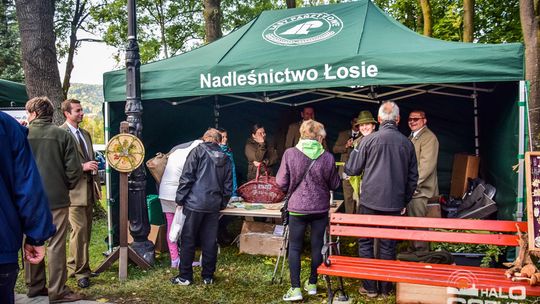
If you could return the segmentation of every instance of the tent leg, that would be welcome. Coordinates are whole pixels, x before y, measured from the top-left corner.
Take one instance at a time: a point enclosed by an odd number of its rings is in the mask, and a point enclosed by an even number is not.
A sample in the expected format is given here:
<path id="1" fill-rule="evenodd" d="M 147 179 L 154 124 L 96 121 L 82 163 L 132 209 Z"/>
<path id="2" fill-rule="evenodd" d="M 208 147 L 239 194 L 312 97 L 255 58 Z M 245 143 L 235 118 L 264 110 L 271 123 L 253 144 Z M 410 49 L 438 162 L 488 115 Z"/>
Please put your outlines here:
<path id="1" fill-rule="evenodd" d="M 519 109 L 519 135 L 518 170 L 518 176 L 516 213 L 516 221 L 522 221 L 524 204 L 523 206 L 524 196 L 523 182 L 524 178 L 524 164 L 525 142 L 525 107 L 528 100 L 528 95 L 526 91 L 526 84 L 524 80 L 519 82 L 519 99 L 518 103 Z"/>

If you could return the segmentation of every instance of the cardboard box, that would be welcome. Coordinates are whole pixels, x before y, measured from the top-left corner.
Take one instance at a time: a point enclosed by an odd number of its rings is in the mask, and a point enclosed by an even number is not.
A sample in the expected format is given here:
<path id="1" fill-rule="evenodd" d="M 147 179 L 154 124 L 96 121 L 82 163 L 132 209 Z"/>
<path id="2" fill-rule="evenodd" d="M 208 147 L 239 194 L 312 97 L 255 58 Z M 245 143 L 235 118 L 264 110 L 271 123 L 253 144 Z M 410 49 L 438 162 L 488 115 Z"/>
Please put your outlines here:
<path id="1" fill-rule="evenodd" d="M 455 154 L 454 159 L 452 173 L 451 185 L 450 192 L 450 196 L 456 198 L 461 198 L 466 191 L 467 187 L 468 178 L 477 178 L 479 169 L 480 158 L 477 156 L 462 154 Z"/>
<path id="2" fill-rule="evenodd" d="M 283 243 L 283 236 L 273 235 L 277 225 L 268 223 L 244 221 L 239 239 L 240 239 L 240 253 L 244 253 L 258 255 L 277 256 L 279 253 Z"/>
<path id="3" fill-rule="evenodd" d="M 168 252 L 167 237 L 167 228 L 166 224 L 162 225 L 150 225 L 150 231 L 147 239 L 154 243 L 155 248 L 155 252 L 156 251 L 163 253 Z M 132 243 L 133 239 L 130 234 L 128 228 L 128 243 Z"/>
<path id="4" fill-rule="evenodd" d="M 446 287 L 435 286 L 431 286 L 415 284 L 405 283 L 400 282 L 396 284 L 396 304 L 436 304 L 447 303 L 449 295 L 448 295 Z"/>

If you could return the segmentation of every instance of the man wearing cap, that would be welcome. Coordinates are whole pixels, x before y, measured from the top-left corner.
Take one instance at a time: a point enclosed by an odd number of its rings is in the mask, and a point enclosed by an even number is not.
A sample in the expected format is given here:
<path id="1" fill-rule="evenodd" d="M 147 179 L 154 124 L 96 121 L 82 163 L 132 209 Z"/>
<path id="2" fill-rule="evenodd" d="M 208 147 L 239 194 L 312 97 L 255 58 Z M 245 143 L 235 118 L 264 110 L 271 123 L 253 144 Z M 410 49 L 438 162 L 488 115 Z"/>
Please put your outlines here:
<path id="1" fill-rule="evenodd" d="M 407 212 L 409 216 L 418 217 L 425 217 L 427 213 L 427 203 L 429 198 L 438 195 L 437 164 L 439 145 L 437 137 L 427 126 L 427 119 L 424 111 L 414 110 L 409 114 L 408 125 L 412 132 L 409 138 L 414 146 L 418 164 L 418 184 L 411 200 L 407 206 Z M 427 251 L 429 248 L 427 242 L 420 242 L 416 241 L 413 245 L 415 250 L 420 251 Z"/>
<path id="2" fill-rule="evenodd" d="M 375 129 L 376 122 L 369 111 L 361 111 L 358 116 L 351 120 L 351 129 L 340 132 L 337 140 L 333 148 L 333 153 L 340 154 L 340 162 L 346 163 L 349 158 L 350 153 L 355 145 L 355 143 L 358 144 L 361 137 L 368 135 Z M 356 213 L 356 203 L 353 197 L 353 187 L 349 178 L 344 172 L 344 166 L 339 166 L 339 174 L 343 181 L 342 183 L 343 187 L 345 210 L 346 213 Z M 364 133 L 360 131 L 361 126 L 364 130 Z"/>

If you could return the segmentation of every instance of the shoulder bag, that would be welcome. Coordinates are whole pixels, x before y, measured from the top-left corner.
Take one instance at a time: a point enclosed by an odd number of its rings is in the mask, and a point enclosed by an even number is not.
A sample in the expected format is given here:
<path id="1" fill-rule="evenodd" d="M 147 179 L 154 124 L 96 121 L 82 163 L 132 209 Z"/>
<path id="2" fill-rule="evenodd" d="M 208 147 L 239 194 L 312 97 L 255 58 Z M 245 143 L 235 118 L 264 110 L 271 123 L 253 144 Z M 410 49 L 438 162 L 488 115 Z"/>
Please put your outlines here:
<path id="1" fill-rule="evenodd" d="M 288 224 L 289 219 L 288 202 L 290 198 L 290 197 L 298 187 L 304 180 L 307 175 L 307 174 L 313 166 L 316 160 L 317 159 L 313 160 L 312 160 L 309 166 L 302 177 L 302 178 L 298 184 L 294 187 L 292 191 L 288 193 L 287 194 L 284 200 L 284 204 L 280 211 L 281 211 L 281 215 L 282 223 L 285 226 L 289 225 Z"/>

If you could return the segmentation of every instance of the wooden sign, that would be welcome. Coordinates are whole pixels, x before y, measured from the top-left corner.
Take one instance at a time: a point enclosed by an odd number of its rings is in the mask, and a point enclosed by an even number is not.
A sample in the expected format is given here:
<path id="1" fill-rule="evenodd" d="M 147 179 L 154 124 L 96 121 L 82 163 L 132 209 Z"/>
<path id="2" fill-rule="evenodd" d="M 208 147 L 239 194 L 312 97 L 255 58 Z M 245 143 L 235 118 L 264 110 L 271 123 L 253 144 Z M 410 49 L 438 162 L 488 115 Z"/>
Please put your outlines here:
<path id="1" fill-rule="evenodd" d="M 526 152 L 525 157 L 526 181 L 527 214 L 528 222 L 528 234 L 529 250 L 540 251 L 540 152 Z"/>

